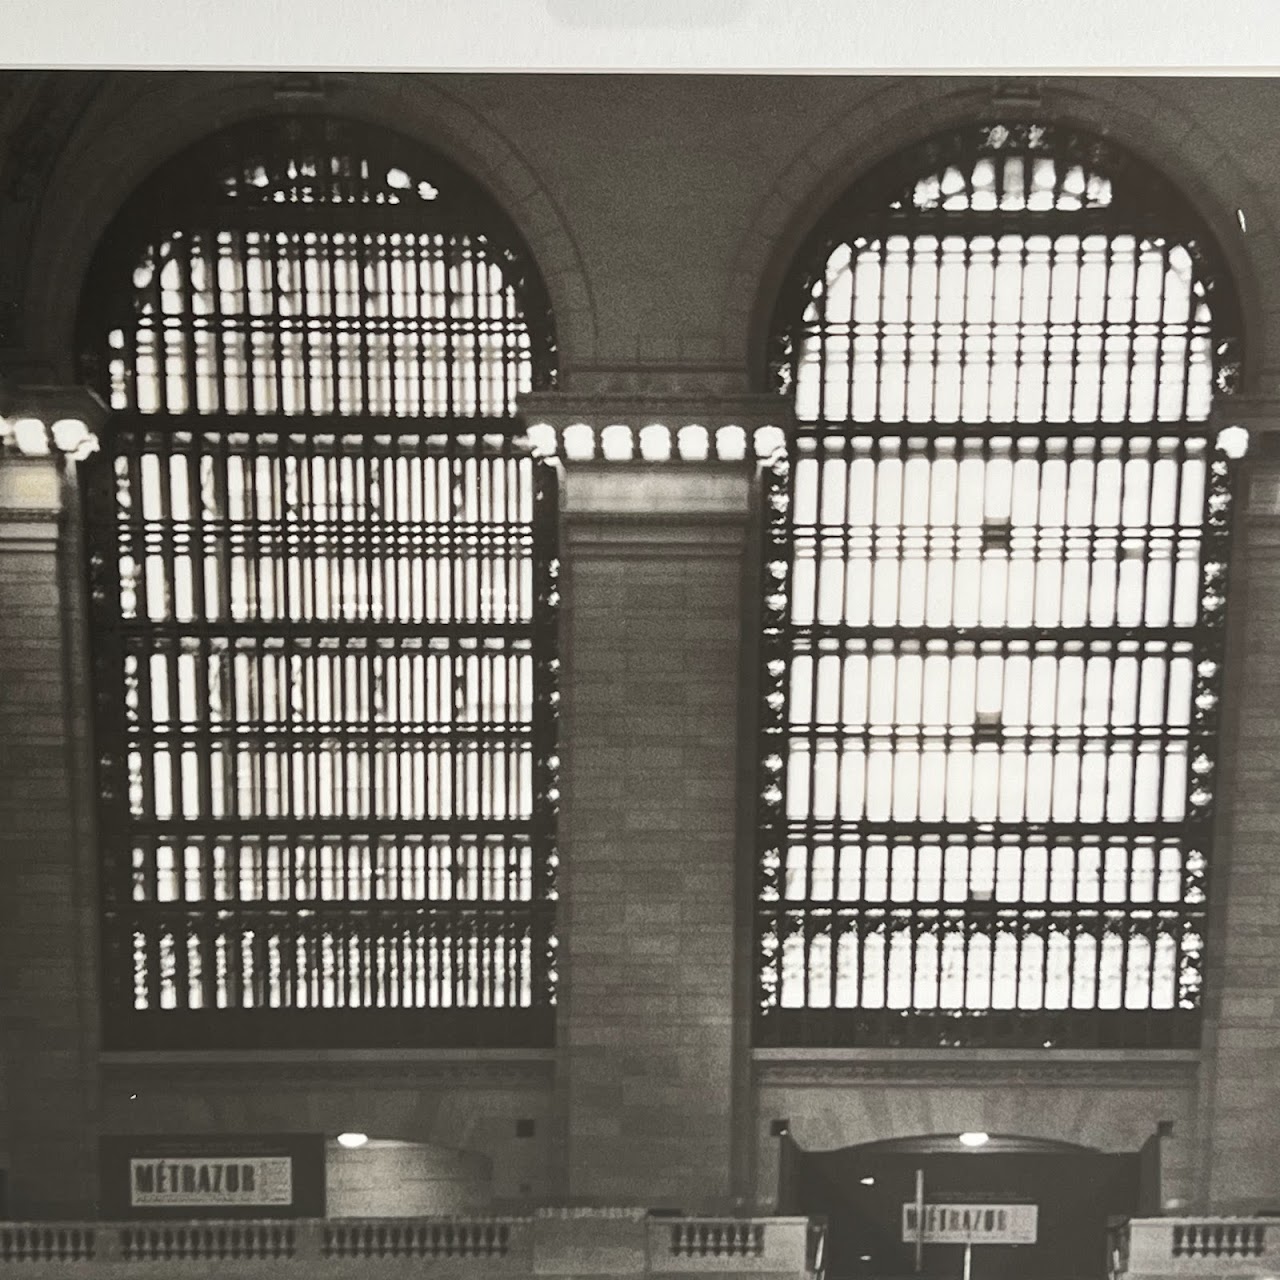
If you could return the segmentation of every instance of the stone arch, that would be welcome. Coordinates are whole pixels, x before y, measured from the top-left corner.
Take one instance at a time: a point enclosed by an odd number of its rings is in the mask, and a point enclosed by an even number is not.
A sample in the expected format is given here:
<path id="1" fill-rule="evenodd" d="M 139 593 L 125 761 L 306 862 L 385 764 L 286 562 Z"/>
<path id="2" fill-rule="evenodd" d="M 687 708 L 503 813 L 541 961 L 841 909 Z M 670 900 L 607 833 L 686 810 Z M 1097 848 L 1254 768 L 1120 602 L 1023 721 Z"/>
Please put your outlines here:
<path id="1" fill-rule="evenodd" d="M 841 1090 L 823 1090 L 788 1100 L 791 1135 L 806 1149 L 829 1150 L 871 1142 L 976 1130 L 1052 1142 L 1065 1140 L 1102 1151 L 1136 1150 L 1155 1129 L 1159 1121 L 1188 1099 L 1173 1097 L 1163 1091 L 1135 1086 L 1103 1090 L 1028 1084 L 1013 1088 L 977 1088 L 957 1085 L 932 1087 L 870 1086 L 858 1091 L 856 1099 Z"/>
<path id="2" fill-rule="evenodd" d="M 1049 82 L 1020 96 L 998 96 L 990 81 L 893 80 L 810 139 L 757 205 L 755 216 L 740 240 L 724 302 L 724 350 L 740 359 L 745 351 L 753 387 L 765 387 L 767 345 L 774 304 L 786 274 L 808 231 L 857 177 L 878 162 L 939 130 L 981 117 L 1036 118 L 1082 127 L 1113 139 L 1169 177 L 1210 227 L 1232 274 L 1243 319 L 1245 354 L 1242 393 L 1255 392 L 1270 353 L 1280 339 L 1275 318 L 1266 311 L 1262 300 L 1280 284 L 1280 234 L 1263 216 L 1264 202 L 1239 162 L 1208 129 L 1189 119 L 1185 110 L 1146 81 L 1122 79 L 1089 82 Z M 1251 209 L 1247 236 L 1237 222 L 1237 209 Z"/>
<path id="3" fill-rule="evenodd" d="M 80 121 L 43 193 L 29 255 L 21 328 L 29 361 L 61 381 L 74 381 L 74 332 L 82 285 L 99 239 L 124 199 L 164 160 L 219 128 L 260 115 L 315 110 L 394 130 L 443 153 L 490 191 L 528 243 L 547 287 L 557 324 L 562 364 L 591 359 L 597 341 L 594 302 L 580 253 L 553 195 L 515 147 L 472 107 L 433 81 L 402 75 L 356 76 L 330 87 L 325 94 L 281 100 L 280 77 L 215 74 L 153 75 L 111 82 Z"/>

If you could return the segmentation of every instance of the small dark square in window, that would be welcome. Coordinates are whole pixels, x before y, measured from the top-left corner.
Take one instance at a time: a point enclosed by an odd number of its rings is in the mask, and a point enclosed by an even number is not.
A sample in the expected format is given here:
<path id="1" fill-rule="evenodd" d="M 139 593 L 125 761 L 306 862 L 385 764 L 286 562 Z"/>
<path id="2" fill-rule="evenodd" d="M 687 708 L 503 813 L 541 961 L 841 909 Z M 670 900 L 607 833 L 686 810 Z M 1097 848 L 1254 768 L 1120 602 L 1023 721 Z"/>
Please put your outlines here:
<path id="1" fill-rule="evenodd" d="M 996 517 L 988 516 L 984 520 L 981 530 L 982 552 L 1007 552 L 1011 549 L 1012 539 L 1012 523 L 1008 517 Z"/>
<path id="2" fill-rule="evenodd" d="M 515 1133 L 517 1138 L 531 1138 L 535 1136 L 536 1128 L 535 1121 L 531 1118 L 518 1118 L 515 1123 Z"/>
<path id="3" fill-rule="evenodd" d="M 771 1121 L 770 1128 L 771 1136 L 779 1137 L 789 1134 L 789 1118 L 778 1118 Z"/>
<path id="4" fill-rule="evenodd" d="M 983 742 L 1000 741 L 1003 732 L 1002 716 L 1000 710 L 980 710 L 976 713 L 973 732 L 975 742 Z"/>

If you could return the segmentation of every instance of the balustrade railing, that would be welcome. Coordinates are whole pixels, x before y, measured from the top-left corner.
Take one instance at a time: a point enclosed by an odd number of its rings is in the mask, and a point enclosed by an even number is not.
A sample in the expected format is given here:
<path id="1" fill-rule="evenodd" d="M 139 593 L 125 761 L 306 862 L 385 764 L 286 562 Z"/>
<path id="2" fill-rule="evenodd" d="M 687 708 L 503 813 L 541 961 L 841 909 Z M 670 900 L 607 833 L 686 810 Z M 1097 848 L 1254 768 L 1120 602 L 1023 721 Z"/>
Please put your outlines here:
<path id="1" fill-rule="evenodd" d="M 1280 1270 L 1280 1218 L 1179 1217 L 1173 1218 L 1131 1219 L 1111 1227 L 1110 1266 L 1113 1279 L 1192 1275 L 1271 1276 Z"/>
<path id="2" fill-rule="evenodd" d="M 651 1218 L 648 1223 L 650 1272 L 759 1272 L 805 1274 L 816 1270 L 814 1259 L 821 1257 L 821 1250 L 814 1247 L 813 1235 L 823 1229 L 806 1218 L 694 1218 L 672 1219 Z"/>
<path id="3" fill-rule="evenodd" d="M 564 1215 L 548 1209 L 530 1217 L 257 1220 L 130 1222 L 0 1222 L 0 1275 L 150 1277 L 177 1280 L 209 1273 L 210 1265 L 234 1261 L 238 1280 L 297 1273 L 300 1280 L 315 1271 L 334 1278 L 367 1273 L 385 1261 L 398 1274 L 406 1261 L 493 1276 L 572 1275 L 575 1254 L 598 1243 L 609 1254 L 611 1272 L 635 1276 L 707 1273 L 764 1273 L 801 1278 L 820 1271 L 822 1225 L 803 1218 L 698 1218 L 646 1217 L 645 1211 L 570 1210 L 574 1229 L 566 1236 Z"/>
<path id="4" fill-rule="evenodd" d="M 507 1256 L 511 1250 L 513 1225 L 519 1233 L 519 1225 L 509 1221 L 447 1221 L 389 1220 L 369 1221 L 326 1223 L 323 1232 L 322 1254 L 327 1258 L 361 1257 L 367 1258 L 499 1258 Z"/>

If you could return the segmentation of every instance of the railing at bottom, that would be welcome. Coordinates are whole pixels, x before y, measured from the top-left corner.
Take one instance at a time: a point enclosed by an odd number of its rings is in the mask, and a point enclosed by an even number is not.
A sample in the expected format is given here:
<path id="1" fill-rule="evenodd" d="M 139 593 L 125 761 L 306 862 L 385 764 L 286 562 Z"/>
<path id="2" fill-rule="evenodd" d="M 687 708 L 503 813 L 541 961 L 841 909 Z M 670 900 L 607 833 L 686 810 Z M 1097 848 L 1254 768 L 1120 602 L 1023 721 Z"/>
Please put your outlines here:
<path id="1" fill-rule="evenodd" d="M 822 1228 L 806 1218 L 703 1218 L 661 1219 L 649 1219 L 649 1270 L 654 1272 L 743 1271 L 783 1272 L 808 1275 L 816 1270 L 813 1261 L 821 1256 L 821 1248 L 814 1245 L 813 1232 Z"/>
<path id="2" fill-rule="evenodd" d="M 337 1280 L 348 1275 L 365 1277 L 385 1261 L 398 1277 L 406 1260 L 447 1267 L 450 1274 L 474 1268 L 486 1278 L 581 1273 L 588 1255 L 609 1257 L 609 1272 L 620 1276 L 765 1273 L 803 1280 L 820 1274 L 824 1225 L 806 1218 L 679 1218 L 646 1215 L 645 1210 L 576 1209 L 569 1211 L 542 1210 L 537 1215 L 423 1219 L 247 1220 L 136 1222 L 0 1222 L 0 1277 L 12 1271 L 34 1278 L 108 1276 L 125 1280 L 142 1276 L 176 1280 L 208 1275 L 211 1263 L 234 1262 L 238 1280 L 277 1280 L 285 1268 L 308 1280 L 314 1271 Z"/>
<path id="3" fill-rule="evenodd" d="M 762 1256 L 764 1248 L 765 1225 L 757 1222 L 700 1220 L 692 1221 L 675 1221 L 671 1226 L 670 1253 L 680 1257 L 731 1256 L 735 1257 Z"/>
<path id="4" fill-rule="evenodd" d="M 1280 1218 L 1168 1218 L 1132 1219 L 1114 1224 L 1110 1230 L 1110 1256 L 1112 1277 L 1150 1277 L 1203 1275 L 1270 1276 L 1280 1271 Z"/>
<path id="5" fill-rule="evenodd" d="M 15 1262 L 68 1261 L 91 1261 L 96 1255 L 97 1227 L 86 1224 L 9 1223 L 0 1225 L 0 1264 Z"/>
<path id="6" fill-rule="evenodd" d="M 385 1220 L 325 1224 L 322 1251 L 326 1258 L 360 1257 L 459 1258 L 491 1258 L 507 1256 L 511 1246 L 512 1223 L 502 1221 L 439 1221 L 435 1222 Z"/>
<path id="7" fill-rule="evenodd" d="M 238 1262 L 313 1263 L 325 1260 L 399 1258 L 482 1258 L 491 1262 L 514 1253 L 516 1262 L 527 1264 L 531 1256 L 530 1219 L 521 1218 L 486 1219 L 300 1220 L 255 1220 L 134 1223 L 0 1223 L 0 1271 L 9 1263 L 23 1264 L 25 1272 L 36 1271 L 39 1263 L 70 1263 L 120 1268 L 121 1264 Z"/>
<path id="8" fill-rule="evenodd" d="M 290 1224 L 270 1222 L 233 1223 L 140 1225 L 120 1228 L 118 1234 L 119 1256 L 124 1261 L 149 1260 L 164 1261 L 205 1260 L 292 1259 L 296 1252 L 295 1230 Z"/>
<path id="9" fill-rule="evenodd" d="M 1208 1222 L 1178 1223 L 1174 1225 L 1172 1251 L 1175 1257 L 1262 1257 L 1265 1251 L 1267 1224 L 1260 1222 L 1243 1222 L 1217 1221 Z"/>

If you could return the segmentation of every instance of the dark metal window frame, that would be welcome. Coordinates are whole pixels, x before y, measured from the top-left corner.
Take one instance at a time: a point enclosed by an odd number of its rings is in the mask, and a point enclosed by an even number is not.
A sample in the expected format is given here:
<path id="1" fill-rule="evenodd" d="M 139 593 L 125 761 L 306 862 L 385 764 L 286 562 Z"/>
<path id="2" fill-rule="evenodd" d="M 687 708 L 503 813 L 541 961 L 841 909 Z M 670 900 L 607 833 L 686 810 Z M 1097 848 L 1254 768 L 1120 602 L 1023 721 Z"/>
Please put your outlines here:
<path id="1" fill-rule="evenodd" d="M 757 1046 L 862 1047 L 1192 1047 L 1199 1043 L 1199 985 L 1214 811 L 1213 782 L 1188 770 L 1186 820 L 1182 824 L 906 822 L 787 816 L 787 759 L 796 736 L 813 741 L 818 727 L 790 723 L 792 662 L 798 655 L 880 649 L 900 653 L 903 644 L 1009 652 L 1009 643 L 1063 645 L 1184 644 L 1193 655 L 1195 674 L 1185 756 L 1216 758 L 1235 466 L 1215 447 L 1213 419 L 1193 422 L 928 422 L 800 421 L 785 456 L 765 472 L 757 868 L 753 1020 Z M 939 456 L 939 451 L 985 457 L 1000 438 L 1032 458 L 1045 459 L 1051 449 L 1096 448 L 1109 439 L 1122 457 L 1139 456 L 1165 442 L 1177 457 L 1199 449 L 1206 462 L 1197 620 L 1194 626 L 1052 629 L 1022 633 L 1007 627 L 883 627 L 793 622 L 792 592 L 798 530 L 793 518 L 795 474 L 802 460 Z M 990 147 L 992 124 L 963 126 L 897 153 L 867 174 L 819 221 L 796 258 L 776 303 L 769 350 L 771 385 L 784 394 L 794 388 L 810 298 L 837 246 L 894 234 L 1082 234 L 1160 236 L 1188 247 L 1212 314 L 1213 385 L 1219 397 L 1236 389 L 1242 352 L 1240 309 L 1225 264 L 1205 223 L 1164 177 L 1111 142 L 1054 124 L 999 124 L 1000 142 Z M 835 1006 L 835 939 L 842 931 L 888 938 L 897 930 L 914 940 L 933 929 L 992 939 L 994 930 L 1046 939 L 1051 931 L 1097 939 L 1155 929 L 1162 915 L 1171 928 L 1184 928 L 1197 938 L 1196 953 L 1179 961 L 1189 982 L 1174 1008 L 944 1008 Z M 785 880 L 788 845 L 824 839 L 839 847 L 842 838 L 863 849 L 903 842 L 1033 843 L 1165 840 L 1204 856 L 1182 866 L 1177 903 L 969 900 L 841 900 L 837 892 L 789 897 Z M 978 154 L 1031 142 L 1055 157 L 1112 178 L 1113 204 L 1098 210 L 952 214 L 912 210 L 915 183 L 956 163 L 965 174 Z M 811 939 L 825 935 L 831 944 L 830 990 L 819 1000 L 781 1008 L 782 938 L 803 936 L 807 985 Z M 998 749 L 1001 727 L 977 725 L 974 749 Z M 822 515 L 804 537 L 842 537 L 848 558 L 850 527 L 822 529 Z M 978 531 L 983 546 L 1007 550 L 1008 529 Z"/>
<path id="2" fill-rule="evenodd" d="M 558 487 L 555 466 L 531 455 L 517 416 L 493 417 L 137 412 L 113 412 L 102 434 L 102 450 L 83 464 L 99 807 L 104 1041 L 108 1048 L 544 1046 L 554 1039 L 558 671 Z M 523 652 L 532 658 L 531 817 L 496 821 L 456 814 L 427 818 L 396 815 L 234 819 L 208 813 L 214 740 L 264 741 L 273 732 L 285 746 L 324 738 L 371 751 L 384 726 L 333 723 L 298 732 L 294 725 L 211 723 L 207 688 L 193 726 L 157 728 L 149 719 L 144 676 L 126 688 L 126 660 L 140 664 L 185 645 L 203 661 L 216 646 L 301 651 L 395 655 Z M 554 383 L 555 336 L 545 289 L 521 237 L 486 192 L 458 168 L 417 143 L 348 121 L 308 116 L 244 122 L 197 145 L 160 169 L 120 211 L 91 268 L 81 315 L 80 343 L 87 380 L 107 394 L 108 332 L 133 325 L 137 258 L 173 231 L 253 233 L 258 230 L 433 233 L 465 239 L 492 255 L 519 301 L 535 388 Z M 350 513 L 254 521 L 254 485 L 244 486 L 247 521 L 201 510 L 201 486 L 227 487 L 227 459 L 239 456 L 247 465 L 299 471 L 315 460 L 364 466 L 365 484 L 393 468 L 501 466 L 504 458 L 530 469 L 532 520 L 499 536 L 523 538 L 532 569 L 531 608 L 522 621 L 488 621 L 465 613 L 438 621 L 376 618 L 370 606 L 356 617 L 233 618 L 224 605 L 207 607 L 201 557 L 228 558 L 233 537 L 254 557 L 274 543 L 301 551 L 311 541 L 363 560 L 373 573 L 380 539 L 398 555 L 444 554 L 454 545 L 482 558 L 496 531 L 467 523 L 455 494 L 438 526 L 353 519 Z M 297 845 L 332 841 L 347 859 L 356 844 L 410 862 L 421 881 L 431 840 L 506 840 L 509 876 L 528 874 L 520 902 L 471 890 L 431 900 L 431 892 L 390 893 L 297 891 Z M 289 945 L 342 948 L 350 939 L 373 970 L 342 978 L 368 993 L 360 1007 L 284 1007 L 256 991 L 251 1008 L 212 999 L 211 936 L 255 927 L 255 981 L 261 989 Z M 522 936 L 532 970 L 468 980 L 522 986 L 528 999 L 447 1000 L 445 1007 L 412 1005 L 407 969 L 385 970 L 386 947 L 441 946 L 464 966 L 463 944 Z M 203 798 L 196 820 L 131 809 L 128 755 L 160 736 L 196 752 Z M 365 174 L 348 172 L 328 193 L 255 203 L 248 188 L 228 194 L 237 174 L 258 163 L 279 167 L 299 147 L 368 160 Z M 164 564 L 165 590 L 174 590 L 176 558 L 190 554 L 197 605 L 190 618 L 126 616 L 121 597 L 121 556 L 141 562 L 144 547 Z M 204 1007 L 186 1008 L 186 956 L 174 942 L 178 1007 L 134 1008 L 135 938 L 145 936 L 153 986 L 159 969 L 155 938 L 166 929 L 203 952 Z M 272 901 L 259 885 L 241 901 L 238 860 L 245 840 L 263 850 L 276 841 L 288 864 Z M 159 516 L 144 517 L 138 502 L 144 457 L 188 477 L 188 511 L 175 514 L 165 479 Z M 389 206 L 376 180 L 397 166 L 437 188 L 431 201 Z M 156 901 L 156 848 L 164 841 L 177 851 L 176 900 Z M 450 739 L 448 726 L 404 724 L 391 735 L 418 753 Z M 211 890 L 210 849 L 220 839 L 232 850 L 222 899 Z M 183 884 L 186 840 L 206 850 L 194 902 Z M 512 841 L 529 844 L 533 862 L 523 874 L 510 863 Z M 479 741 L 507 732 L 497 723 L 454 735 Z M 236 980 L 235 946 L 226 942 L 221 961 Z M 262 950 L 273 937 L 279 944 L 274 962 Z"/>
<path id="3" fill-rule="evenodd" d="M 546 287 L 524 238 L 492 196 L 462 169 L 432 149 L 384 129 L 318 114 L 251 119 L 230 127 L 190 147 L 157 169 L 122 206 L 97 249 L 85 285 L 77 330 L 84 381 L 105 392 L 111 353 L 107 339 L 112 330 L 132 331 L 141 301 L 133 277 L 138 265 L 178 233 L 190 242 L 226 233 L 242 238 L 247 234 L 441 235 L 451 247 L 475 246 L 500 266 L 506 285 L 514 291 L 529 338 L 533 390 L 554 387 L 556 375 L 556 330 Z M 339 173 L 300 175 L 288 162 L 298 154 L 335 159 Z M 431 199 L 417 198 L 415 187 L 391 189 L 386 176 L 397 169 L 412 182 L 429 180 L 436 192 Z M 197 317 L 182 316 L 184 334 L 189 338 Z"/>

